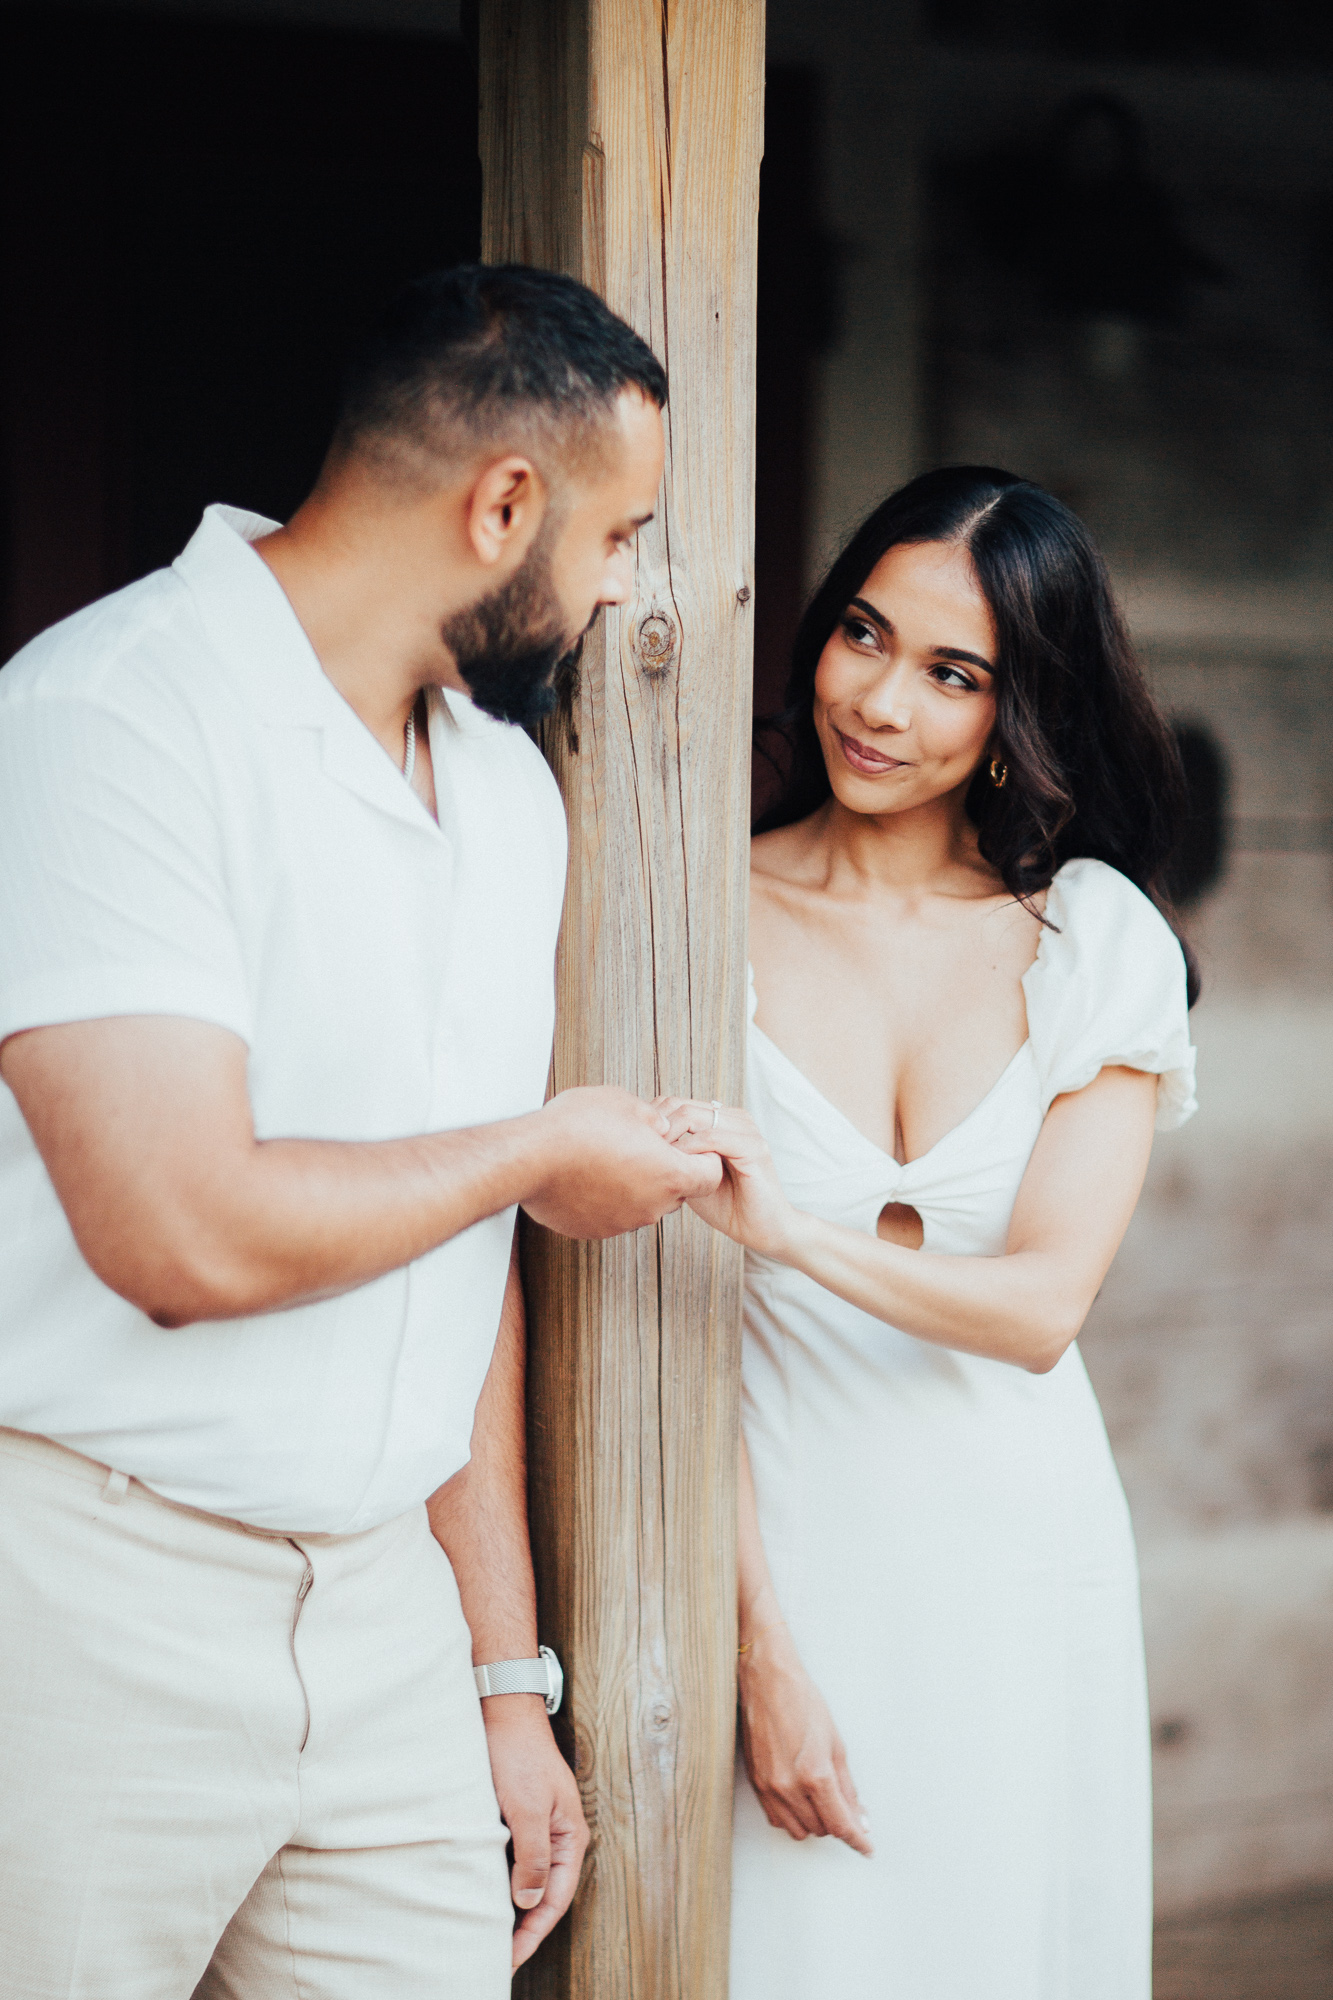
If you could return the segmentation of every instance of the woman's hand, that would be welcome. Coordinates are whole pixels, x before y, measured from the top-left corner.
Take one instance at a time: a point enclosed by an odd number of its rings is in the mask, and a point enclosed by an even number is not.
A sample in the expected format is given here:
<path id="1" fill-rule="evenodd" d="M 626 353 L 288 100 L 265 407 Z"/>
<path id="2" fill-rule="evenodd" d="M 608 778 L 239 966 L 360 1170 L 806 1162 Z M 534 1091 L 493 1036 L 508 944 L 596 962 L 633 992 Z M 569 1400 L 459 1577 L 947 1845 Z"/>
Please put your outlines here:
<path id="1" fill-rule="evenodd" d="M 868 1825 L 848 1769 L 844 1747 L 825 1702 L 803 1666 L 785 1625 L 762 1628 L 740 1656 L 739 1685 L 743 1751 L 748 1775 L 771 1824 L 800 1841 L 809 1836 L 834 1836 L 867 1857 L 873 1853 Z"/>
<path id="2" fill-rule="evenodd" d="M 753 1251 L 782 1260 L 798 1216 L 782 1190 L 770 1152 L 753 1119 L 741 1109 L 663 1096 L 653 1106 L 669 1119 L 668 1136 L 682 1153 L 720 1155 L 725 1172 L 717 1192 L 690 1199 L 688 1205 L 714 1228 Z"/>

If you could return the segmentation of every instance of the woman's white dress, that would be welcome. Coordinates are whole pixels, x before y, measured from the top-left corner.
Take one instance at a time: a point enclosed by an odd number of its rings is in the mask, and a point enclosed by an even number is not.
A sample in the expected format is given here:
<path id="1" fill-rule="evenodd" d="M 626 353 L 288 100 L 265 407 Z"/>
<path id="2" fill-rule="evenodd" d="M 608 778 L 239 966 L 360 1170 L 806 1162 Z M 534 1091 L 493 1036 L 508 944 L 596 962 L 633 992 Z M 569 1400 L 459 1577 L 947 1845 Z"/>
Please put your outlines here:
<path id="1" fill-rule="evenodd" d="M 869 1862 L 832 1838 L 798 1843 L 771 1827 L 739 1767 L 735 1814 L 731 2000 L 1149 2000 L 1151 1871 L 1149 1747 L 1137 1573 L 1131 1525 L 1099 1409 L 1076 1347 L 1047 1375 L 933 1346 L 883 1324 L 788 1268 L 747 1258 L 743 1418 L 773 1582 L 796 1642 L 840 1729 L 876 1848 Z M 1178 1126 L 1195 1108 L 1182 953 L 1163 918 L 1130 882 L 1103 863 L 1070 861 L 1051 884 L 1038 956 L 1024 980 L 1029 1039 L 975 1110 L 921 1158 L 901 1166 L 862 1135 L 751 1022 L 746 1090 L 788 1195 L 799 1208 L 871 1233 L 887 1201 L 917 1208 L 927 1251 L 992 1256 L 1002 1251 L 1017 1191 L 1049 1103 L 1117 1063 L 1159 1074 L 1158 1128 Z"/>

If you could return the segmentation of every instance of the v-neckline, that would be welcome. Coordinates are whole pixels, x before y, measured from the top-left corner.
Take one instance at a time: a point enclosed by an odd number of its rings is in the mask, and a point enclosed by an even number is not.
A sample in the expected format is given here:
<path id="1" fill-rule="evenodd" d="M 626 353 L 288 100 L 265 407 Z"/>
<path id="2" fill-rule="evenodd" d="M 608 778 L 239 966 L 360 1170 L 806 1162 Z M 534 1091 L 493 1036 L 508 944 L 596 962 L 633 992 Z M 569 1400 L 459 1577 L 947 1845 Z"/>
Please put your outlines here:
<path id="1" fill-rule="evenodd" d="M 887 1162 L 901 1175 L 928 1160 L 975 1119 L 1004 1085 L 1022 1058 L 1032 1048 L 1030 1031 L 1003 1070 L 969 1112 L 923 1153 L 903 1163 L 863 1132 L 755 1022 L 752 1011 L 747 1030 L 761 1038 L 813 1098 L 852 1135 L 879 1158 Z M 1028 982 L 1041 967 L 1047 932 L 1044 922 L 1039 930 L 1036 949 L 1032 960 L 1020 980 L 1026 1010 L 1028 999 Z M 1049 909 L 1051 892 L 1056 889 L 1061 870 L 1057 870 L 1048 886 L 1042 915 Z M 750 989 L 757 997 L 752 964 L 748 969 Z"/>
<path id="2" fill-rule="evenodd" d="M 869 1138 L 839 1107 L 832 1102 L 776 1043 L 752 1019 L 748 1024 L 749 1032 L 759 1037 L 797 1079 L 808 1093 L 862 1145 L 903 1175 L 925 1162 L 959 1134 L 977 1117 L 999 1091 L 1031 1046 L 1030 1036 L 1025 1039 L 998 1077 L 967 1114 L 948 1130 L 923 1153 L 906 1162 L 899 1162 L 894 1155 Z"/>

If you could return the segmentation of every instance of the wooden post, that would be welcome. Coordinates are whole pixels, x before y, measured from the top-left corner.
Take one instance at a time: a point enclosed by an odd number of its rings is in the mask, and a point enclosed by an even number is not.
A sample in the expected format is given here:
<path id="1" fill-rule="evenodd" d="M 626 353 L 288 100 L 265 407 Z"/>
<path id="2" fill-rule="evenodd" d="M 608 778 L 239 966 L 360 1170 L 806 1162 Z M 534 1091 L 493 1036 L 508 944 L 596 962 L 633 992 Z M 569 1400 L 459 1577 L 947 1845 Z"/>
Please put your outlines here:
<path id="1" fill-rule="evenodd" d="M 480 45 L 483 257 L 560 267 L 589 283 L 648 340 L 669 370 L 668 460 L 657 519 L 639 538 L 634 601 L 602 623 L 585 649 L 580 688 L 549 728 L 546 747 L 569 809 L 572 861 L 559 967 L 554 1085 L 611 1081 L 647 1096 L 667 1090 L 739 1102 L 743 1082 L 751 665 L 755 275 L 764 49 L 764 0 L 481 0 Z M 607 1245 L 577 1245 L 530 1230 L 524 1251 L 530 1310 L 530 1494 L 544 1636 L 560 1649 L 567 1671 L 566 1727 L 595 1839 L 575 1910 L 521 1981 L 532 2000 L 725 2000 L 735 1693 L 734 1496 L 741 1272 L 739 1255 L 688 1214 Z"/>

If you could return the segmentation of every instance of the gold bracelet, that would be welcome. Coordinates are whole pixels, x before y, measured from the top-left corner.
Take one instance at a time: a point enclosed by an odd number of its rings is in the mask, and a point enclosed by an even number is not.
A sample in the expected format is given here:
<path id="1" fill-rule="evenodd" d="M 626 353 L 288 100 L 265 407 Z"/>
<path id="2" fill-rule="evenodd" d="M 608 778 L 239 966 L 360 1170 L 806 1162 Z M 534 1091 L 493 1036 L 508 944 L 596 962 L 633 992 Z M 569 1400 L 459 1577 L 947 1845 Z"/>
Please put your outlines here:
<path id="1" fill-rule="evenodd" d="M 749 1641 L 738 1647 L 738 1658 L 744 1656 L 753 1646 L 759 1638 L 777 1628 L 786 1621 L 779 1620 L 773 1622 L 754 1633 Z"/>

